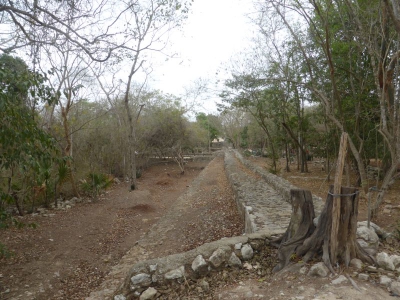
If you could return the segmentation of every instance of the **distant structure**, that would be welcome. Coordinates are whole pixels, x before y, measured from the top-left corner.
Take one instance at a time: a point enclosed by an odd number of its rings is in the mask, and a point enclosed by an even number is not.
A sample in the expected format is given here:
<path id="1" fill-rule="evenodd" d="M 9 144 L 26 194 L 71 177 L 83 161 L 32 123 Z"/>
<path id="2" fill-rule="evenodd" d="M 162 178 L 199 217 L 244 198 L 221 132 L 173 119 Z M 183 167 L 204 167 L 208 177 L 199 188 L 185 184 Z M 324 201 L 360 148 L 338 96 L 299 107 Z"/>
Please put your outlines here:
<path id="1" fill-rule="evenodd" d="M 225 138 L 217 137 L 219 138 L 216 138 L 211 142 L 211 146 L 212 150 L 217 150 L 221 149 L 224 145 L 225 140 L 223 139 Z"/>

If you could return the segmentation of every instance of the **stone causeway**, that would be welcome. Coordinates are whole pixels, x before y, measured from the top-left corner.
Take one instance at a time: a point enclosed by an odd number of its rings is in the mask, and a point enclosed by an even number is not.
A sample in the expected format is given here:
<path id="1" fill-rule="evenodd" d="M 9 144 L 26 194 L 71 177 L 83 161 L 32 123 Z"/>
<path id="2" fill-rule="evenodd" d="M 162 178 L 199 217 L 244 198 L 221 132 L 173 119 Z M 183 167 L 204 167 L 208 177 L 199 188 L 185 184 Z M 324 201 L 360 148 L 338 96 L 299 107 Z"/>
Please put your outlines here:
<path id="1" fill-rule="evenodd" d="M 243 158 L 241 154 L 234 150 L 225 150 L 224 155 L 224 161 L 226 174 L 234 192 L 238 210 L 244 219 L 245 231 L 242 236 L 222 239 L 214 242 L 208 243 L 187 252 L 175 254 L 160 258 L 142 261 L 132 265 L 124 282 L 117 287 L 115 280 L 110 283 L 103 283 L 99 290 L 92 293 L 86 300 L 99 299 L 107 299 L 122 300 L 139 298 L 140 299 L 153 299 L 157 292 L 157 288 L 164 288 L 173 282 L 182 282 L 188 278 L 200 278 L 210 272 L 217 271 L 228 267 L 241 268 L 244 263 L 253 257 L 253 253 L 270 244 L 271 240 L 284 233 L 289 224 L 291 214 L 290 189 L 297 189 L 287 181 L 271 173 Z M 312 196 L 316 215 L 319 215 L 323 205 L 322 199 Z"/>

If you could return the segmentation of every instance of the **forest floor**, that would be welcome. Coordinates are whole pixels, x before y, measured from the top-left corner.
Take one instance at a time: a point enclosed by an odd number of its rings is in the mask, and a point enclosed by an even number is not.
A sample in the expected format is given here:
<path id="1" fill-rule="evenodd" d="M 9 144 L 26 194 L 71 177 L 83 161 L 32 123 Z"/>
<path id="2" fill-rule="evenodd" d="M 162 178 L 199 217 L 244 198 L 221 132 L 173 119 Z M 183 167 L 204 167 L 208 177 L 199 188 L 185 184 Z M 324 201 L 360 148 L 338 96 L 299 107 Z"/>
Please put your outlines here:
<path id="1" fill-rule="evenodd" d="M 169 221 L 172 229 L 158 244 L 152 235 L 152 241 L 148 241 L 149 251 L 144 257 L 155 258 L 192 249 L 204 243 L 230 236 L 241 235 L 243 231 L 243 225 L 236 211 L 232 192 L 227 181 L 223 166 L 223 157 L 218 156 L 208 165 L 208 161 L 188 162 L 185 175 L 181 175 L 175 163 L 160 163 L 145 170 L 139 181 L 139 189 L 129 193 L 127 183 L 116 184 L 96 201 L 85 201 L 67 210 L 52 210 L 46 216 L 36 215 L 28 215 L 20 219 L 26 223 L 34 222 L 38 228 L 9 229 L 0 231 L 0 241 L 14 254 L 9 258 L 0 260 L 0 299 L 83 299 L 99 286 L 109 271 L 131 247 L 140 241 L 145 242 L 149 231 L 164 217 L 173 209 L 177 209 L 177 200 L 191 185 L 194 179 L 203 171 L 204 179 L 198 187 L 203 192 L 189 204 L 192 210 Z M 273 299 L 273 294 L 279 299 L 289 299 L 290 288 L 298 284 L 287 279 L 261 283 L 254 273 L 249 278 L 237 278 L 229 284 L 214 288 L 214 295 L 209 299 L 241 299 L 242 291 L 231 293 L 244 285 L 254 295 L 259 289 L 259 295 L 267 293 L 262 299 Z M 318 171 L 317 165 L 310 173 L 300 174 L 296 170 L 282 175 L 300 188 L 307 188 L 324 198 L 329 184 L 323 181 L 327 174 Z M 398 209 L 392 209 L 390 218 L 386 215 L 380 216 L 376 223 L 387 229 L 393 229 L 400 214 Z M 350 297 L 341 299 L 382 299 L 386 296 L 391 299 L 385 290 L 379 287 L 374 290 L 368 286 L 371 298 L 365 297 L 358 298 L 350 293 Z M 400 188 L 398 184 L 388 192 L 387 199 L 394 208 L 400 205 L 399 194 Z M 327 283 L 323 281 L 314 280 L 309 282 L 303 282 L 299 285 L 311 291 L 318 291 L 321 286 Z M 265 160 L 255 158 L 260 165 L 268 164 Z M 294 288 L 291 295 L 296 295 Z M 333 295 L 341 295 L 340 291 Z"/>

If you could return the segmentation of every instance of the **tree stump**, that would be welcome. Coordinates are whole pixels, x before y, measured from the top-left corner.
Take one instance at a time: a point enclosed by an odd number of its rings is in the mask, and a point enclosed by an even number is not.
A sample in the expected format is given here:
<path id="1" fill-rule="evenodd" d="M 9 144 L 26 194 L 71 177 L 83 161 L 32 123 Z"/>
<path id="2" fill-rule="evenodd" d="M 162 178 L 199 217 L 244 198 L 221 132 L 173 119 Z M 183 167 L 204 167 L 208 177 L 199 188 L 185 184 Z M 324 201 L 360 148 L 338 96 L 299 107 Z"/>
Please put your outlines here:
<path id="1" fill-rule="evenodd" d="M 278 252 L 279 263 L 273 270 L 278 271 L 285 267 L 289 263 L 292 253 L 303 257 L 303 261 L 307 262 L 317 254 L 322 253 L 322 259 L 331 272 L 335 273 L 332 266 L 343 262 L 347 268 L 352 258 L 358 258 L 366 262 L 374 264 L 376 260 L 360 247 L 356 239 L 358 208 L 358 189 L 350 187 L 341 187 L 344 164 L 347 153 L 348 139 L 347 133 L 343 132 L 341 138 L 336 170 L 334 186 L 330 187 L 327 199 L 315 230 L 313 225 L 314 211 L 312 201 L 311 193 L 303 191 L 303 197 L 298 190 L 292 194 L 292 212 L 291 221 L 288 229 L 281 239 L 277 240 L 281 242 Z"/>
<path id="2" fill-rule="evenodd" d="M 307 190 L 292 189 L 290 192 L 291 196 L 292 211 L 291 220 L 287 230 L 283 236 L 273 242 L 274 245 L 279 245 L 278 256 L 279 262 L 272 271 L 277 272 L 284 268 L 289 262 L 292 255 L 298 246 L 302 245 L 305 239 L 313 233 L 315 229 L 313 222 L 315 216 L 311 192 Z"/>
<path id="3" fill-rule="evenodd" d="M 314 214 L 311 192 L 302 190 L 291 190 L 292 202 L 293 209 L 290 223 L 288 228 L 284 235 L 274 243 L 280 243 L 278 254 L 279 264 L 272 270 L 275 272 L 279 271 L 289 264 L 290 259 L 294 253 L 305 262 L 309 261 L 317 255 L 322 254 L 322 259 L 331 272 L 335 273 L 332 266 L 337 262 L 344 263 L 347 268 L 352 258 L 358 258 L 367 263 L 374 264 L 376 260 L 360 247 L 356 239 L 358 208 L 358 189 L 351 187 L 342 187 L 340 195 L 333 195 L 333 186 L 331 186 L 325 205 L 319 217 L 316 229 L 313 224 Z M 338 229 L 336 237 L 334 241 L 330 240 L 332 236 L 333 206 L 334 201 L 339 201 L 340 211 L 337 222 L 338 224 Z M 335 250 L 332 256 L 331 247 L 335 243 Z"/>
<path id="4" fill-rule="evenodd" d="M 305 240 L 303 244 L 296 249 L 296 255 L 301 256 L 306 263 L 322 250 L 322 258 L 327 267 L 334 273 L 332 265 L 338 262 L 344 263 L 347 268 L 352 258 L 358 258 L 373 265 L 376 261 L 359 245 L 356 239 L 358 208 L 358 189 L 351 187 L 342 187 L 340 195 L 333 195 L 333 186 L 331 186 L 324 208 L 320 215 L 316 229 L 310 237 Z M 337 221 L 338 225 L 338 230 L 335 239 L 332 241 L 333 206 L 335 201 L 340 202 L 340 210 Z M 333 252 L 332 245 L 335 245 Z"/>

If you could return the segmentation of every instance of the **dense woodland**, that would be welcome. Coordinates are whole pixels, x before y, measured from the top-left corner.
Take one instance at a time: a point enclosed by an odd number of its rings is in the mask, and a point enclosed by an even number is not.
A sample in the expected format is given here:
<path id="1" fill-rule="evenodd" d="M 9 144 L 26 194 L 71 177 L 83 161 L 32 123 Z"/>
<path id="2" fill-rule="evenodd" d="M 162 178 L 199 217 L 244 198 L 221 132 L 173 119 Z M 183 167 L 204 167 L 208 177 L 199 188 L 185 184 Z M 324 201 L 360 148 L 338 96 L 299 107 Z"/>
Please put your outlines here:
<path id="1" fill-rule="evenodd" d="M 154 54 L 169 56 L 163 50 L 168 42 L 168 34 L 182 27 L 190 14 L 191 2 L 174 0 L 104 1 L 77 0 L 71 1 L 0 1 L 0 12 L 2 29 L 0 48 L 0 226 L 8 226 L 12 221 L 11 212 L 16 209 L 19 214 L 33 211 L 40 205 L 47 206 L 64 194 L 79 196 L 85 193 L 93 196 L 101 189 L 106 187 L 112 177 L 129 178 L 132 191 L 138 187 L 136 180 L 151 157 L 168 157 L 177 161 L 184 175 L 184 155 L 210 151 L 212 139 L 222 138 L 232 147 L 245 150 L 250 154 L 264 155 L 271 159 L 271 172 L 278 172 L 280 158 L 286 157 L 286 171 L 290 171 L 289 159 L 296 156 L 300 170 L 307 173 L 307 162 L 312 156 L 325 159 L 328 174 L 337 156 L 339 140 L 342 132 L 349 133 L 349 153 L 346 163 L 348 172 L 356 172 L 358 179 L 356 183 L 365 195 L 371 187 L 368 182 L 367 166 L 371 158 L 381 166 L 379 175 L 380 181 L 374 209 L 379 207 L 389 186 L 397 180 L 400 157 L 399 81 L 400 31 L 400 5 L 397 1 L 277 0 L 255 1 L 253 14 L 249 16 L 258 34 L 250 50 L 245 50 L 224 67 L 231 77 L 223 80 L 222 86 L 217 93 L 221 99 L 219 115 L 196 112 L 201 103 L 196 102 L 196 96 L 209 87 L 203 86 L 182 95 L 169 95 L 147 86 Z M 121 69 L 126 69 L 121 78 Z"/>

